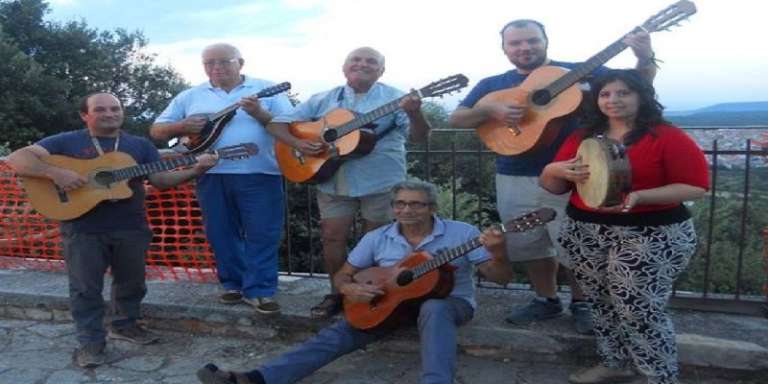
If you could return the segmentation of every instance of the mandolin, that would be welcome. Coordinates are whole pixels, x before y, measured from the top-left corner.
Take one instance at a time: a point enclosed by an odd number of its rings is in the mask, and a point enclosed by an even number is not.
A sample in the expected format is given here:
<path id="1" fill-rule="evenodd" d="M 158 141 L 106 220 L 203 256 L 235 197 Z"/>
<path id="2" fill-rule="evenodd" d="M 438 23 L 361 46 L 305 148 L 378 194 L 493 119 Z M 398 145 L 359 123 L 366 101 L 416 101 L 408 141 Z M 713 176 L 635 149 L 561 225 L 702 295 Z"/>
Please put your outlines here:
<path id="1" fill-rule="evenodd" d="M 218 139 L 226 126 L 235 115 L 240 105 L 236 103 L 225 108 L 218 112 L 209 114 L 197 114 L 191 116 L 200 116 L 204 117 L 208 120 L 200 133 L 186 135 L 174 138 L 168 141 L 169 147 L 178 153 L 187 154 L 195 154 L 200 153 L 210 148 Z M 290 82 L 284 82 L 273 86 L 265 88 L 255 94 L 256 97 L 261 98 L 269 97 L 290 90 L 291 86 Z"/>

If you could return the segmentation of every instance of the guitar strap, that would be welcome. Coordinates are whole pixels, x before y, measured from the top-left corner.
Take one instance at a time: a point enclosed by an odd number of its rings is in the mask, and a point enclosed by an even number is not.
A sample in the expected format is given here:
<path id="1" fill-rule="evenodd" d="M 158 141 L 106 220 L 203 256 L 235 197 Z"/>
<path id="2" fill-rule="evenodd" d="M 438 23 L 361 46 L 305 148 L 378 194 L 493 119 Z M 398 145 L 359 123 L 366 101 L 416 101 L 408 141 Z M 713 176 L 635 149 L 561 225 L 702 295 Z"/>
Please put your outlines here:
<path id="1" fill-rule="evenodd" d="M 99 156 L 103 156 L 104 152 L 98 140 L 95 136 L 90 136 L 93 144 Z M 114 145 L 113 152 L 115 152 L 118 150 L 120 138 L 120 134 L 118 132 L 118 136 L 116 138 Z"/>
<path id="2" fill-rule="evenodd" d="M 99 155 L 99 156 L 103 156 L 104 152 L 97 138 L 96 137 L 91 135 L 90 137 L 93 144 L 95 148 Z M 117 137 L 116 137 L 113 149 L 113 152 L 116 152 L 118 150 L 120 138 L 120 133 L 118 133 Z M 119 201 L 119 199 L 110 199 L 109 202 L 115 202 Z"/>
<path id="3" fill-rule="evenodd" d="M 393 120 L 393 123 L 381 132 L 376 132 L 376 128 L 372 129 L 374 133 L 377 137 L 377 141 L 381 140 L 385 136 L 395 129 L 396 125 Z M 339 93 L 337 97 L 337 104 L 339 108 L 343 107 L 342 105 L 344 98 L 345 90 L 344 86 L 339 86 Z"/>

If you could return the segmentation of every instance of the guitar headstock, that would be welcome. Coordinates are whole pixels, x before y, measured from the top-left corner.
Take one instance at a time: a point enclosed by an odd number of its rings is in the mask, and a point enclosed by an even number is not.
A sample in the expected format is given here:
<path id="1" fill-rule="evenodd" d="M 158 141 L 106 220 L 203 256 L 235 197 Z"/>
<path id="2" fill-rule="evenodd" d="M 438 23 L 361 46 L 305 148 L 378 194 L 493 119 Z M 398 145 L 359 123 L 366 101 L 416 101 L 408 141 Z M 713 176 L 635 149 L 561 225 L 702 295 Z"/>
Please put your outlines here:
<path id="1" fill-rule="evenodd" d="M 217 154 L 220 159 L 241 159 L 249 157 L 254 155 L 258 153 L 258 146 L 253 143 L 242 143 L 242 144 L 224 147 L 212 151 Z"/>
<path id="2" fill-rule="evenodd" d="M 541 208 L 534 211 L 515 218 L 504 223 L 503 232 L 522 232 L 535 227 L 543 225 L 553 220 L 556 216 L 556 212 L 550 208 Z"/>
<path id="3" fill-rule="evenodd" d="M 421 97 L 432 97 L 441 96 L 462 89 L 468 85 L 468 78 L 462 74 L 457 74 L 431 83 L 417 91 Z"/>
<path id="4" fill-rule="evenodd" d="M 257 93 L 257 97 L 262 98 L 271 96 L 287 91 L 291 89 L 291 85 L 290 82 L 283 82 L 263 89 Z"/>
<path id="5" fill-rule="evenodd" d="M 649 33 L 668 29 L 679 24 L 679 22 L 696 13 L 697 9 L 693 2 L 686 0 L 681 0 L 664 9 L 647 20 L 642 24 L 641 28 L 646 30 Z"/>

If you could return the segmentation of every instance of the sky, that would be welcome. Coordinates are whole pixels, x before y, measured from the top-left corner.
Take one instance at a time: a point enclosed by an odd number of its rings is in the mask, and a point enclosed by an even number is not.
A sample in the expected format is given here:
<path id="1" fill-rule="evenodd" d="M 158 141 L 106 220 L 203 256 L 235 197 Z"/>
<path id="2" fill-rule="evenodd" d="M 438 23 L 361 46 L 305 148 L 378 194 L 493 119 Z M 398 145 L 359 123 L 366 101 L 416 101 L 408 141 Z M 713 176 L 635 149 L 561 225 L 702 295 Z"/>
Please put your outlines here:
<path id="1" fill-rule="evenodd" d="M 563 0 L 507 1 L 487 0 L 257 0 L 245 1 L 223 0 L 49 0 L 51 10 L 46 19 L 59 22 L 84 20 L 89 26 L 103 30 L 125 29 L 142 31 L 149 41 L 148 51 L 157 54 L 157 63 L 171 65 L 189 82 L 195 85 L 206 80 L 200 57 L 203 48 L 212 43 L 227 42 L 239 47 L 245 60 L 243 73 L 276 82 L 290 81 L 300 100 L 344 83 L 341 67 L 344 59 L 352 49 L 362 46 L 373 46 L 386 56 L 386 69 L 381 81 L 404 90 L 422 87 L 432 81 L 461 72 L 470 78 L 470 87 L 483 78 L 510 70 L 512 66 L 501 51 L 498 29 L 512 19 L 533 18 L 545 24 L 549 38 L 549 58 L 563 61 L 585 61 L 674 1 L 668 0 Z M 663 60 L 655 82 L 660 101 L 670 110 L 691 110 L 723 102 L 768 101 L 768 51 L 762 38 L 768 2 L 761 0 L 695 0 L 698 12 L 676 28 L 651 34 L 657 58 Z M 634 67 L 635 59 L 629 48 L 606 63 L 613 68 Z M 450 109 L 467 93 L 467 89 L 441 101 Z"/>

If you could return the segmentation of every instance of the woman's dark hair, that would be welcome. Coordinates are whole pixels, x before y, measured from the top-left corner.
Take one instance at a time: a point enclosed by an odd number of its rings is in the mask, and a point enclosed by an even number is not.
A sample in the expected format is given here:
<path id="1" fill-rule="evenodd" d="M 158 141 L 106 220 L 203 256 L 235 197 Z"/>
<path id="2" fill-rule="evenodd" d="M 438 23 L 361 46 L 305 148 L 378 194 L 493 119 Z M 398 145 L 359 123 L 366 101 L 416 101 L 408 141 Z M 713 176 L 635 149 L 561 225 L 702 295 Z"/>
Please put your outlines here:
<path id="1" fill-rule="evenodd" d="M 639 72 L 633 69 L 625 69 L 621 70 L 610 70 L 594 79 L 590 85 L 589 102 L 586 109 L 585 126 L 587 131 L 585 136 L 589 137 L 604 134 L 608 128 L 607 118 L 598 107 L 598 100 L 601 90 L 608 84 L 615 81 L 620 81 L 626 84 L 629 89 L 637 93 L 639 97 L 639 106 L 634 129 L 624 137 L 624 144 L 629 145 L 639 141 L 646 133 L 654 135 L 652 128 L 657 125 L 666 122 L 663 118 L 663 106 L 657 101 L 655 89 L 651 83 L 641 76 Z"/>

